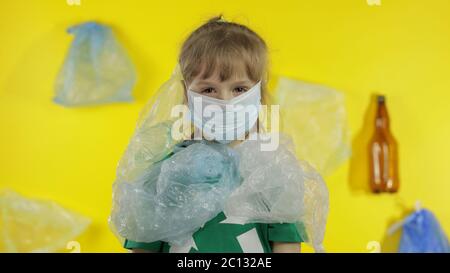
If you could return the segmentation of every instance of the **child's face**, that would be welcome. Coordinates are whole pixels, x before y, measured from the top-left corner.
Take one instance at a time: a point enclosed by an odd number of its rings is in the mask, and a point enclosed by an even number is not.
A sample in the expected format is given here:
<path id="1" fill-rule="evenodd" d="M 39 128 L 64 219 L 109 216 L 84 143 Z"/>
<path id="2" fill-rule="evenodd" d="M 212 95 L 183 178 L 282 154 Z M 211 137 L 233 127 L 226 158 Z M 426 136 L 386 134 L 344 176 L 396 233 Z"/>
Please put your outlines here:
<path id="1" fill-rule="evenodd" d="M 238 73 L 235 75 L 224 81 L 221 81 L 219 73 L 213 73 L 211 77 L 204 79 L 200 75 L 196 77 L 191 81 L 187 87 L 192 91 L 200 94 L 218 99 L 225 100 L 229 100 L 242 94 L 246 92 L 254 86 L 257 82 L 250 80 L 246 74 L 247 73 Z"/>

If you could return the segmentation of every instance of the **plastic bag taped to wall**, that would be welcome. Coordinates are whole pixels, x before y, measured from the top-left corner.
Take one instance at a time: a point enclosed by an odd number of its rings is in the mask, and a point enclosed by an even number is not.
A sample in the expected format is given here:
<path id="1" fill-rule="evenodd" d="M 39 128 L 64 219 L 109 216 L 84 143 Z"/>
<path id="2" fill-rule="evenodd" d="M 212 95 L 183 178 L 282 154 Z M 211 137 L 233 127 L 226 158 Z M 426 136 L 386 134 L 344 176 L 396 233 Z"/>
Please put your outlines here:
<path id="1" fill-rule="evenodd" d="M 37 252 L 55 252 L 66 248 L 68 242 L 75 239 L 86 230 L 90 222 L 90 220 L 82 216 L 63 208 L 54 202 L 28 199 L 12 191 L 5 191 L 0 194 L 0 252 L 18 252 L 22 253 Z"/>
<path id="2" fill-rule="evenodd" d="M 275 91 L 277 100 L 280 106 L 281 114 L 281 131 L 291 136 L 296 146 L 296 153 L 299 158 L 308 162 L 323 175 L 328 175 L 349 157 L 351 153 L 351 148 L 349 138 L 349 132 L 347 126 L 346 113 L 343 94 L 330 88 L 320 85 L 307 83 L 300 81 L 287 78 L 281 77 L 278 83 Z"/>
<path id="3" fill-rule="evenodd" d="M 132 101 L 132 90 L 135 83 L 135 71 L 133 66 L 125 51 L 116 39 L 111 29 L 107 26 L 93 22 L 89 22 L 74 26 L 68 29 L 69 33 L 75 36 L 68 53 L 65 61 L 56 81 L 56 94 L 54 100 L 56 103 L 68 106 L 77 106 L 115 102 Z"/>
<path id="4" fill-rule="evenodd" d="M 450 245 L 448 239 L 437 220 L 431 211 L 424 209 L 420 209 L 409 216 L 404 220 L 402 233 L 398 252 L 403 253 L 450 253 Z"/>

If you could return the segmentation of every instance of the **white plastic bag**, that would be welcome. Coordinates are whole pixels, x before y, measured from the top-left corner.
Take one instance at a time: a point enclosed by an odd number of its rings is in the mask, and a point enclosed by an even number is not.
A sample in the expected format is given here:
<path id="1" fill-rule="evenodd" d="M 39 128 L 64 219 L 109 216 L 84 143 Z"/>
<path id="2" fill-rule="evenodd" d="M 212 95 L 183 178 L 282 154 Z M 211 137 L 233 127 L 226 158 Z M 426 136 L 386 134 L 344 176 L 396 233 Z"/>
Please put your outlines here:
<path id="1" fill-rule="evenodd" d="M 63 208 L 54 202 L 50 201 L 34 200 L 28 199 L 12 191 L 5 191 L 0 194 L 0 252 L 53 252 L 64 249 L 69 242 L 77 237 L 86 230 L 90 222 L 87 218 Z"/>
<path id="2" fill-rule="evenodd" d="M 292 138 L 295 144 L 297 157 L 308 162 L 323 175 L 328 175 L 333 171 L 341 164 L 348 159 L 351 153 L 351 148 L 343 94 L 330 88 L 320 85 L 307 83 L 300 81 L 282 77 L 279 81 L 275 91 L 277 99 L 281 112 L 281 130 Z"/>

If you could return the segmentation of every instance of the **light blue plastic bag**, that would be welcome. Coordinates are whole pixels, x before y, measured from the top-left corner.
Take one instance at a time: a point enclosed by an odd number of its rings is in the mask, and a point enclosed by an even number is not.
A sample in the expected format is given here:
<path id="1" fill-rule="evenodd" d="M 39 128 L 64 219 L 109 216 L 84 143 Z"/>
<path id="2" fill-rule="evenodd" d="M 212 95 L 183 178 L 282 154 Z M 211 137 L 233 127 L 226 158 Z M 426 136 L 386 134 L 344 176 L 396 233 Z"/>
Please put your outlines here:
<path id="1" fill-rule="evenodd" d="M 114 183 L 113 207 L 110 219 L 111 228 L 120 237 L 139 242 L 152 242 L 161 240 L 168 242 L 172 245 L 181 246 L 189 242 L 195 232 L 207 222 L 221 212 L 228 197 L 234 189 L 238 187 L 241 181 L 238 169 L 238 155 L 228 146 L 203 141 L 199 142 L 187 142 L 177 145 L 166 159 L 157 162 L 148 168 L 139 176 L 130 181 L 119 179 Z"/>
<path id="2" fill-rule="evenodd" d="M 130 101 L 133 99 L 131 94 L 136 78 L 134 68 L 125 51 L 116 40 L 112 31 L 109 27 L 93 22 L 86 23 L 74 26 L 68 29 L 68 33 L 72 34 L 75 36 L 63 66 L 56 80 L 56 95 L 54 99 L 55 102 L 66 106 L 77 106 L 108 103 L 113 102 Z"/>
<path id="3" fill-rule="evenodd" d="M 433 213 L 425 209 L 421 209 L 406 218 L 403 225 L 403 229 L 398 252 L 403 253 L 450 253 L 450 247 L 449 242 Z"/>

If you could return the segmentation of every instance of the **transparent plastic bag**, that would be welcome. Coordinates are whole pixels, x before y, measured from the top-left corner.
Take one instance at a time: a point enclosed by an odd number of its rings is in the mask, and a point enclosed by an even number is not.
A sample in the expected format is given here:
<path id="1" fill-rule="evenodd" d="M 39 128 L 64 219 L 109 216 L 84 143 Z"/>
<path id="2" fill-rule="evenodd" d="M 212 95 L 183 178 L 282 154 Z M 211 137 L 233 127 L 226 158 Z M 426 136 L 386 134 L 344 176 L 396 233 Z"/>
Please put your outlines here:
<path id="1" fill-rule="evenodd" d="M 221 211 L 228 196 L 240 183 L 237 156 L 233 150 L 224 145 L 213 143 L 201 142 L 185 146 L 176 146 L 173 152 L 168 158 L 152 165 L 138 178 L 132 182 L 116 181 L 114 185 L 113 208 L 110 219 L 114 232 L 120 237 L 140 242 L 166 241 L 175 246 L 181 246 L 192 240 L 192 234 Z"/>
<path id="2" fill-rule="evenodd" d="M 261 151 L 261 139 L 244 141 L 235 148 L 239 155 L 240 161 L 239 167 L 243 182 L 230 196 L 225 205 L 224 212 L 227 218 L 237 219 L 238 222 L 249 223 L 296 223 L 299 232 L 304 241 L 310 243 L 318 253 L 324 251 L 322 244 L 324 236 L 329 203 L 327 187 L 319 174 L 307 163 L 296 158 L 293 151 L 293 145 L 287 136 L 281 135 L 280 144 L 276 151 Z"/>
<path id="3" fill-rule="evenodd" d="M 173 140 L 171 133 L 172 122 L 163 122 L 152 126 L 145 122 L 141 127 L 137 128 L 130 142 L 124 155 L 121 159 L 117 171 L 117 178 L 124 181 L 132 181 L 141 175 L 156 162 L 161 160 L 168 156 L 173 150 L 175 146 L 178 142 Z"/>
<path id="4" fill-rule="evenodd" d="M 299 158 L 308 162 L 323 175 L 328 175 L 343 162 L 349 158 L 351 151 L 343 94 L 327 87 L 282 77 L 280 78 L 275 91 L 277 99 L 281 112 L 281 131 L 291 136 L 296 146 L 296 154 Z"/>
<path id="5" fill-rule="evenodd" d="M 74 26 L 68 29 L 68 33 L 73 34 L 75 36 L 65 61 L 56 81 L 56 94 L 54 100 L 56 103 L 67 106 L 77 106 L 115 102 L 132 101 L 132 91 L 136 77 L 134 68 L 125 51 L 117 41 L 111 29 L 107 26 L 92 22 L 86 23 Z"/>
<path id="6" fill-rule="evenodd" d="M 420 209 L 406 218 L 403 223 L 403 229 L 400 241 L 400 244 L 398 252 L 403 253 L 450 253 L 450 245 L 446 235 L 440 226 L 439 223 L 431 211 L 424 209 Z"/>
<path id="7" fill-rule="evenodd" d="M 145 126 L 150 127 L 157 124 L 169 121 L 173 121 L 174 119 L 172 112 L 175 106 L 186 104 L 185 91 L 183 81 L 183 77 L 179 65 L 177 65 L 173 71 L 171 77 L 159 87 L 155 95 L 151 97 L 149 101 L 141 112 L 137 125 L 138 128 Z"/>
<path id="8" fill-rule="evenodd" d="M 130 181 L 139 176 L 154 163 L 164 158 L 172 152 L 176 144 L 180 143 L 181 139 L 174 139 L 172 136 L 172 126 L 175 119 L 172 115 L 172 109 L 177 105 L 182 105 L 184 102 L 184 90 L 181 73 L 178 65 L 173 72 L 170 79 L 161 86 L 153 97 L 149 101 L 140 114 L 133 137 L 132 137 L 125 153 L 120 160 L 117 170 L 117 177 L 121 180 Z"/>
<path id="9" fill-rule="evenodd" d="M 53 252 L 64 249 L 68 242 L 76 238 L 85 231 L 91 220 L 68 210 L 51 201 L 31 200 L 11 191 L 5 191 L 0 194 L 0 252 Z"/>

